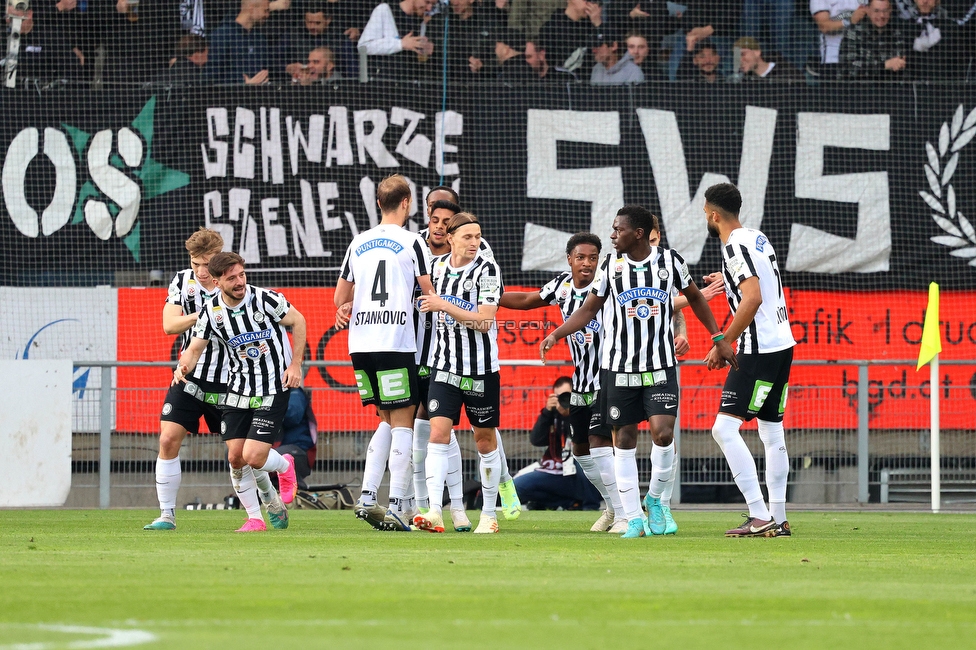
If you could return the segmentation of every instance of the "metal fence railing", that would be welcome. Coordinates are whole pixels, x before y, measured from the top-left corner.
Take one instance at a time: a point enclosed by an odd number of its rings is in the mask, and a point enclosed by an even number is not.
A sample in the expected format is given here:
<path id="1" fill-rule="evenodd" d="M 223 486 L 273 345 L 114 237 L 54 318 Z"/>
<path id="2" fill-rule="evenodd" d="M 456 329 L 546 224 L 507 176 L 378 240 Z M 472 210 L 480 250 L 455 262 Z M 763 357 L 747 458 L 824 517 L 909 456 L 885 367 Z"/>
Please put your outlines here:
<path id="1" fill-rule="evenodd" d="M 786 424 L 792 466 L 788 499 L 799 503 L 867 503 L 912 492 L 890 482 L 929 471 L 927 381 L 913 372 L 891 382 L 876 378 L 894 368 L 915 366 L 910 361 L 796 361 L 793 366 L 825 375 L 825 385 L 790 385 Z M 158 430 L 120 431 L 113 425 L 125 409 L 159 409 L 168 386 L 117 389 L 115 374 L 122 367 L 172 367 L 171 362 L 75 362 L 100 374 L 101 382 L 76 400 L 73 429 L 72 492 L 68 505 L 124 505 L 149 507 L 154 504 L 154 465 L 158 448 Z M 695 502 L 739 502 L 740 497 L 719 448 L 711 438 L 710 423 L 721 394 L 718 374 L 711 385 L 689 382 L 697 363 L 682 363 L 682 401 L 675 433 L 681 470 L 674 501 Z M 941 469 L 961 481 L 973 474 L 972 488 L 955 491 L 945 502 L 976 502 L 976 431 L 973 423 L 976 381 L 965 384 L 947 382 L 941 387 L 943 422 L 969 422 L 964 426 L 942 426 Z M 363 458 L 372 430 L 320 427 L 312 483 L 360 483 Z M 223 443 L 215 434 L 188 435 L 180 454 L 184 467 L 181 501 L 199 499 L 201 494 L 230 493 Z M 539 459 L 542 450 L 530 446 L 527 428 L 502 430 L 511 472 Z M 514 400 L 542 407 L 549 391 L 547 382 L 540 386 L 505 387 Z M 467 480 L 477 479 L 477 456 L 471 436 L 460 435 Z M 642 483 L 650 476 L 650 436 L 640 436 L 638 454 Z M 742 429 L 762 475 L 764 451 L 752 424 Z M 349 362 L 309 361 L 309 368 L 344 366 Z M 539 366 L 537 361 L 506 361 L 507 366 Z M 845 367 L 844 382 L 836 382 L 828 374 Z M 976 366 L 976 361 L 942 361 L 942 365 Z M 547 365 L 547 377 L 571 368 Z M 362 415 L 357 403 L 355 412 L 340 412 L 340 419 Z M 319 391 L 334 392 L 343 388 L 310 387 L 313 395 Z M 338 399 L 326 402 L 332 410 Z"/>

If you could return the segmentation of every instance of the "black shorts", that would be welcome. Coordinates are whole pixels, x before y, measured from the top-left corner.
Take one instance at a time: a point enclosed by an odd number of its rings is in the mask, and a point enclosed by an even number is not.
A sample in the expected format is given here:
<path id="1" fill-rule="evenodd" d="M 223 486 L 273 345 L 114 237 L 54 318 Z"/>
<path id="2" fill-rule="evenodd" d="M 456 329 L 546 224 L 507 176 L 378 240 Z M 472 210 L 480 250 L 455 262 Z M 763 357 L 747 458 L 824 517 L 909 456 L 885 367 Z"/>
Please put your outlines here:
<path id="1" fill-rule="evenodd" d="M 569 419 L 572 439 L 578 443 L 588 442 L 588 437 L 594 435 L 610 438 L 611 434 L 608 428 L 603 425 L 599 404 L 599 391 L 594 391 L 590 393 L 572 393 Z"/>
<path id="2" fill-rule="evenodd" d="M 211 433 L 220 433 L 221 415 L 218 405 L 226 391 L 226 385 L 191 378 L 185 383 L 178 383 L 169 387 L 161 413 L 160 420 L 178 424 L 191 433 L 199 433 L 199 417 L 203 416 Z"/>
<path id="3" fill-rule="evenodd" d="M 610 372 L 607 385 L 604 389 L 607 394 L 607 424 L 616 427 L 639 423 L 655 415 L 677 416 L 679 389 L 675 367 L 671 367 L 662 370 L 633 373 Z"/>
<path id="4" fill-rule="evenodd" d="M 793 355 L 793 347 L 777 352 L 761 354 L 737 354 L 738 370 L 730 369 L 723 389 L 719 412 L 739 417 L 747 421 L 757 417 L 762 421 L 779 422 L 783 420 L 788 391 L 788 383 Z"/>
<path id="5" fill-rule="evenodd" d="M 223 420 L 221 426 L 221 436 L 223 441 L 238 439 L 257 440 L 271 445 L 278 441 L 283 431 L 283 424 L 289 401 L 289 391 L 261 398 L 244 398 L 239 404 L 249 404 L 250 408 L 226 405 L 222 407 Z M 228 401 L 237 401 L 229 394 Z"/>
<path id="6" fill-rule="evenodd" d="M 472 427 L 480 428 L 495 428 L 499 426 L 500 384 L 500 376 L 497 372 L 482 376 L 466 377 L 453 374 L 446 371 L 432 370 L 428 402 L 428 413 L 430 418 L 445 417 L 450 418 L 455 426 L 459 424 L 462 404 Z"/>
<path id="7" fill-rule="evenodd" d="M 428 366 L 423 365 L 418 367 L 418 387 L 419 403 L 422 404 L 425 410 L 427 409 L 428 397 L 430 385 L 430 370 Z"/>
<path id="8" fill-rule="evenodd" d="M 612 439 L 612 428 L 608 425 L 607 389 L 609 378 L 609 372 L 606 368 L 599 371 L 599 379 L 601 388 L 597 392 L 597 398 L 591 412 L 590 429 L 590 434 Z"/>
<path id="9" fill-rule="evenodd" d="M 378 352 L 374 353 L 354 353 L 350 354 L 363 406 L 374 405 L 381 410 L 387 411 L 417 405 L 420 400 L 415 353 L 389 352 Z"/>

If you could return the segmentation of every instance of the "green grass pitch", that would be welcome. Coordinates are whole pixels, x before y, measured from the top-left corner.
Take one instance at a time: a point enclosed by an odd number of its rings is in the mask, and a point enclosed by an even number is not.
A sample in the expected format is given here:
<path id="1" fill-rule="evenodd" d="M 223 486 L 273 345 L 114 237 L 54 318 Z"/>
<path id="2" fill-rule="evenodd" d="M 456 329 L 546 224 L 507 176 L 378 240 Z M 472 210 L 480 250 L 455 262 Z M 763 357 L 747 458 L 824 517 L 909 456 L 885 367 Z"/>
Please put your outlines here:
<path id="1" fill-rule="evenodd" d="M 147 511 L 0 511 L 0 650 L 91 647 L 194 648 L 669 648 L 871 648 L 976 648 L 976 515 L 794 512 L 792 539 L 725 539 L 722 532 L 742 521 L 732 512 L 678 511 L 674 512 L 681 528 L 676 537 L 627 540 L 586 531 L 598 513 L 526 512 L 517 522 L 502 522 L 500 535 L 377 533 L 347 511 L 293 511 L 290 530 L 244 535 L 232 532 L 244 521 L 242 511 L 179 511 L 177 532 L 151 532 L 140 530 L 156 513 Z"/>

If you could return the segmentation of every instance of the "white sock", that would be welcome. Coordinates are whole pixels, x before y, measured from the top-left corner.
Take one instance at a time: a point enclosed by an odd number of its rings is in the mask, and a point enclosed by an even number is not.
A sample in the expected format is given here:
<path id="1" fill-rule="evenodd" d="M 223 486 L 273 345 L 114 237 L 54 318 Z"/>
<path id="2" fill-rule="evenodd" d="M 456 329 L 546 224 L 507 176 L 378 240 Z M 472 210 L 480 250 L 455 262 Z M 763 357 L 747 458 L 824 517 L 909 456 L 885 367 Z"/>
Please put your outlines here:
<path id="1" fill-rule="evenodd" d="M 604 485 L 599 468 L 598 468 L 595 460 L 590 454 L 583 456 L 575 456 L 588 480 L 594 485 L 603 498 L 606 508 L 612 508 L 607 489 Z"/>
<path id="2" fill-rule="evenodd" d="M 463 481 L 462 462 L 461 450 L 454 431 L 452 431 L 447 453 L 448 469 L 446 479 L 448 491 L 451 502 L 451 509 L 464 509 Z"/>
<path id="3" fill-rule="evenodd" d="M 257 492 L 257 488 L 251 466 L 245 465 L 240 469 L 231 469 L 231 477 L 233 486 L 236 493 L 241 504 L 246 511 L 249 518 L 259 519 L 263 519 L 261 508 Z"/>
<path id="4" fill-rule="evenodd" d="M 778 524 L 787 520 L 785 504 L 789 471 L 790 469 L 789 458 L 785 442 L 785 435 L 782 422 L 770 422 L 758 420 L 758 431 L 765 448 L 765 456 L 766 462 L 765 479 L 769 497 L 769 507 L 771 515 Z"/>
<path id="5" fill-rule="evenodd" d="M 672 471 L 661 497 L 661 505 L 670 508 L 672 495 L 680 469 L 679 459 L 675 453 L 672 463 Z"/>
<path id="6" fill-rule="evenodd" d="M 613 447 L 600 447 L 598 448 L 591 448 L 590 454 L 599 468 L 602 480 L 608 495 L 616 518 L 626 519 L 626 517 L 619 494 L 614 466 Z"/>
<path id="7" fill-rule="evenodd" d="M 374 500 L 385 471 L 392 443 L 392 433 L 390 425 L 381 421 L 378 425 L 369 443 L 365 459 L 365 465 L 362 486 L 363 495 L 372 494 Z"/>
<path id="8" fill-rule="evenodd" d="M 501 471 L 501 463 L 499 450 L 497 449 L 487 454 L 483 454 L 479 453 L 480 461 L 479 467 L 481 477 L 483 497 L 483 506 L 482 513 L 495 518 L 495 505 L 497 500 L 499 483 Z"/>
<path id="9" fill-rule="evenodd" d="M 413 447 L 413 484 L 418 506 L 425 508 L 429 508 L 429 497 L 426 482 L 426 472 L 425 465 L 430 437 L 430 425 L 429 420 L 415 419 L 414 424 Z"/>
<path id="10" fill-rule="evenodd" d="M 649 492 L 652 498 L 660 499 L 664 492 L 671 477 L 674 457 L 674 445 L 673 441 L 666 447 L 652 445 L 652 450 L 650 456 L 652 467 L 649 488 Z"/>
<path id="11" fill-rule="evenodd" d="M 428 491 L 430 496 L 430 511 L 439 513 L 442 509 L 443 489 L 444 482 L 448 472 L 448 445 L 429 442 L 426 466 L 427 475 L 426 479 Z"/>
<path id="12" fill-rule="evenodd" d="M 718 414 L 712 429 L 712 435 L 721 448 L 727 460 L 734 479 L 745 499 L 749 509 L 750 517 L 769 521 L 770 515 L 763 498 L 754 459 L 750 451 L 739 433 L 741 423 L 739 419 L 723 414 Z"/>
<path id="13" fill-rule="evenodd" d="M 625 518 L 629 520 L 642 517 L 642 512 L 640 498 L 638 470 L 636 460 L 636 449 L 622 449 L 614 447 L 614 466 L 618 489 Z"/>
<path id="14" fill-rule="evenodd" d="M 289 467 L 288 463 L 278 451 L 274 449 L 269 449 L 267 461 L 260 469 L 260 471 L 282 473 L 287 471 Z"/>
<path id="15" fill-rule="evenodd" d="M 273 485 L 267 472 L 260 470 L 256 470 L 252 469 L 256 485 L 261 502 L 265 504 L 272 503 L 277 495 Z"/>
<path id="16" fill-rule="evenodd" d="M 496 444 L 499 457 L 501 474 L 499 480 L 500 484 L 512 480 L 512 476 L 509 469 L 500 431 L 496 427 L 495 431 L 496 435 Z"/>
<path id="17" fill-rule="evenodd" d="M 389 457 L 390 481 L 390 488 L 389 493 L 391 508 L 398 512 L 407 511 L 404 507 L 407 495 L 408 488 L 413 479 L 411 468 L 412 458 L 412 429 L 405 427 L 396 427 L 391 430 L 391 449 Z"/>
<path id="18" fill-rule="evenodd" d="M 177 494 L 180 487 L 182 474 L 180 460 L 178 456 L 174 459 L 166 460 L 157 457 L 156 470 L 156 488 L 161 514 L 175 516 Z"/>

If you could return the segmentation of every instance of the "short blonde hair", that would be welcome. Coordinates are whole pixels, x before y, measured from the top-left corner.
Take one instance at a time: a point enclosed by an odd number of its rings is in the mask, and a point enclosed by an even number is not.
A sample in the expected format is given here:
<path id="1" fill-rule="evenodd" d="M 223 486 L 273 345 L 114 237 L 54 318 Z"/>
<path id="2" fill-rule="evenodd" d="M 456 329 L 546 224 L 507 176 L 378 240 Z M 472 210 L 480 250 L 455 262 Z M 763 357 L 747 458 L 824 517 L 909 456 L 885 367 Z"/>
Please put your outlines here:
<path id="1" fill-rule="evenodd" d="M 185 247 L 191 257 L 200 257 L 209 254 L 215 254 L 220 252 L 223 248 L 224 243 L 220 234 L 214 230 L 201 227 L 198 231 L 194 232 L 185 242 Z"/>

